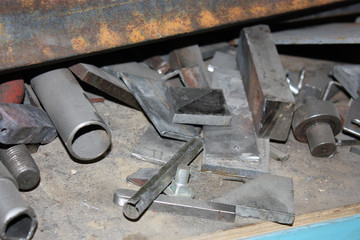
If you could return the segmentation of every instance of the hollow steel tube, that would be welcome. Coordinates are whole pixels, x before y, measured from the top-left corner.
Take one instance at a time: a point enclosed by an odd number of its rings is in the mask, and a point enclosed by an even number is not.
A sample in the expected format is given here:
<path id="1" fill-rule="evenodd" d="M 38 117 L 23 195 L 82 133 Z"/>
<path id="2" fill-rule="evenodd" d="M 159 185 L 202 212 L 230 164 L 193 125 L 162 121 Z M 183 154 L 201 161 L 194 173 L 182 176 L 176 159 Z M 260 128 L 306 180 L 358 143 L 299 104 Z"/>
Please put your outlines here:
<path id="1" fill-rule="evenodd" d="M 31 85 L 44 108 L 55 126 L 69 153 L 76 159 L 85 161 L 94 160 L 98 158 L 104 154 L 111 144 L 111 135 L 110 130 L 85 94 L 83 90 L 70 71 L 64 68 L 47 72 L 37 76 L 31 80 Z"/>

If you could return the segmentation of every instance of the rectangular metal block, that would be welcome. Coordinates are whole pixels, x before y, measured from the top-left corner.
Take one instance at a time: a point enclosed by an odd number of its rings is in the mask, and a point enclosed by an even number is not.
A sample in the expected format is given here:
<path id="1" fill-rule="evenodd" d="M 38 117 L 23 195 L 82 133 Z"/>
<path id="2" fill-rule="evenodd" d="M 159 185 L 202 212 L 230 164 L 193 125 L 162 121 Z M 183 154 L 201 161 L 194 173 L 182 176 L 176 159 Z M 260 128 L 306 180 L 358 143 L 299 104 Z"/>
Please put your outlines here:
<path id="1" fill-rule="evenodd" d="M 232 116 L 231 126 L 204 126 L 204 155 L 202 167 L 202 171 L 207 171 L 229 175 L 234 175 L 248 177 L 254 177 L 268 171 L 269 161 L 269 139 L 257 139 L 250 110 L 247 101 L 244 89 L 239 71 L 235 71 L 217 68 L 216 67 L 212 77 L 212 87 L 222 89 Z"/>
<path id="2" fill-rule="evenodd" d="M 165 212 L 177 214 L 183 216 L 189 216 L 213 220 L 229 222 L 234 222 L 236 216 L 235 212 L 236 210 L 235 205 L 213 202 L 208 202 L 200 200 L 191 199 L 178 197 L 173 197 L 165 195 L 159 195 L 150 206 L 150 210 L 161 212 Z M 132 190 L 124 189 L 117 189 L 114 194 L 114 203 L 120 206 L 124 206 L 130 197 L 134 195 L 136 192 Z"/>
<path id="3" fill-rule="evenodd" d="M 137 101 L 133 95 L 128 89 L 121 79 L 116 77 L 101 69 L 93 65 L 83 63 L 79 63 L 68 68 L 80 79 L 80 80 L 90 85 L 111 96 L 132 107 L 141 110 L 141 108 Z"/>
<path id="4" fill-rule="evenodd" d="M 223 93 L 221 89 L 197 88 L 175 87 L 169 87 L 167 91 L 170 101 L 172 105 L 173 113 L 172 111 L 173 122 L 179 123 L 199 125 L 216 125 L 220 126 L 225 125 L 230 125 L 231 121 L 231 116 Z"/>
<path id="5" fill-rule="evenodd" d="M 268 137 L 275 140 L 281 141 L 285 141 L 289 134 L 295 101 L 288 84 L 286 80 L 286 76 L 269 29 L 268 25 L 258 25 L 252 27 L 244 28 L 240 34 L 237 56 L 237 61 L 244 85 L 257 134 L 261 137 Z"/>
<path id="6" fill-rule="evenodd" d="M 160 82 L 150 79 L 150 78 L 138 76 L 127 73 L 122 73 L 121 77 L 129 89 L 134 95 L 138 102 L 153 124 L 161 136 L 182 140 L 190 140 L 193 136 L 197 136 L 199 132 L 195 127 L 188 125 L 173 123 L 171 117 L 172 107 L 166 95 L 166 86 Z"/>
<path id="7" fill-rule="evenodd" d="M 210 86 L 210 76 L 206 69 L 205 65 L 202 58 L 201 52 L 198 45 L 191 45 L 193 46 L 186 47 L 172 51 L 169 56 L 169 62 L 172 70 L 181 70 L 187 82 L 189 87 L 206 88 Z M 196 76 L 194 80 L 192 80 L 192 76 Z"/>

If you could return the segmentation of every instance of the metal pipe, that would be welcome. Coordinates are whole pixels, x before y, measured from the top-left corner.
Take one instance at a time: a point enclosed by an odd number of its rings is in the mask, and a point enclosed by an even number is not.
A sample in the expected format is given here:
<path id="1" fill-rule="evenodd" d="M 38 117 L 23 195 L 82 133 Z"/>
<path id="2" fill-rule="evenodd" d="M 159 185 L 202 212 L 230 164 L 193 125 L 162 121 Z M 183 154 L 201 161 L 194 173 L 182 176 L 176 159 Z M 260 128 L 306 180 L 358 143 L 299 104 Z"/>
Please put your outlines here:
<path id="1" fill-rule="evenodd" d="M 27 147 L 23 144 L 19 145 L 9 146 L 0 145 L 0 160 L 9 171 L 15 179 L 20 190 L 28 190 L 32 189 L 39 183 L 40 179 L 40 171 L 34 160 L 31 155 Z"/>
<path id="2" fill-rule="evenodd" d="M 139 218 L 151 204 L 170 183 L 175 176 L 177 170 L 177 166 L 181 164 L 188 165 L 199 153 L 203 148 L 203 141 L 198 137 L 193 137 L 157 172 L 151 179 L 132 196 L 124 206 L 123 211 L 126 217 L 130 219 L 135 220 Z"/>
<path id="3" fill-rule="evenodd" d="M 54 124 L 69 153 L 74 157 L 80 160 L 86 161 L 96 159 L 105 153 L 111 144 L 111 135 L 110 130 L 85 94 L 77 81 L 69 70 L 63 68 L 44 73 L 36 77 L 31 80 L 31 85 L 47 113 Z"/>
<path id="4" fill-rule="evenodd" d="M 36 229 L 37 223 L 36 216 L 34 210 L 30 207 L 28 205 L 22 197 L 17 188 L 16 181 L 12 178 L 10 174 L 4 165 L 0 161 L 0 239 L 31 239 Z"/>

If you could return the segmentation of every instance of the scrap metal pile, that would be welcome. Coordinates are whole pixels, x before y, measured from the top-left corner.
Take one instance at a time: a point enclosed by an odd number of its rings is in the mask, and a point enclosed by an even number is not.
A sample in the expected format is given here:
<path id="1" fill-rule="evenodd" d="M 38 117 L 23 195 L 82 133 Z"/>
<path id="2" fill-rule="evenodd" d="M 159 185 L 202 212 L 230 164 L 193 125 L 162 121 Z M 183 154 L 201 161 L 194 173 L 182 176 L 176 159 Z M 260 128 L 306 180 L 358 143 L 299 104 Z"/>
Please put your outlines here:
<path id="1" fill-rule="evenodd" d="M 286 143 L 290 133 L 300 142 L 308 143 L 311 155 L 318 157 L 330 157 L 334 155 L 338 146 L 358 144 L 360 135 L 360 65 L 334 65 L 323 74 L 308 81 L 304 70 L 299 73 L 284 69 L 275 44 L 318 44 L 319 38 L 327 38 L 328 44 L 339 43 L 339 38 L 315 37 L 324 33 L 330 34 L 333 25 L 318 26 L 311 30 L 313 39 L 296 37 L 307 34 L 308 28 L 272 33 L 268 25 L 256 25 L 243 28 L 238 39 L 230 44 L 226 42 L 202 47 L 194 45 L 174 50 L 164 56 L 154 56 L 142 62 L 131 62 L 99 67 L 89 64 L 81 63 L 65 68 L 49 71 L 30 79 L 28 83 L 20 82 L 15 100 L 3 96 L 0 104 L 0 239 L 29 239 L 33 236 L 37 223 L 35 212 L 22 198 L 18 190 L 30 190 L 36 188 L 40 180 L 40 172 L 29 151 L 55 139 L 58 134 L 71 157 L 78 162 L 93 162 L 105 158 L 111 144 L 111 131 L 91 102 L 92 96 L 85 92 L 78 82 L 92 86 L 129 107 L 145 113 L 150 123 L 148 128 L 133 151 L 132 157 L 159 165 L 159 168 L 147 169 L 142 168 L 126 179 L 140 187 L 139 191 L 119 189 L 114 192 L 114 203 L 123 206 L 124 215 L 131 220 L 137 220 L 149 209 L 216 220 L 233 222 L 236 216 L 253 217 L 290 225 L 294 222 L 295 214 L 293 182 L 291 178 L 269 174 L 269 157 L 282 161 L 287 160 L 290 156 L 271 145 L 271 141 Z M 221 197 L 208 201 L 198 199 L 189 181 L 189 176 L 197 174 L 190 164 L 197 157 L 201 157 L 201 171 L 230 176 L 232 180 L 240 180 L 239 186 Z M 341 111 L 330 99 L 340 92 L 346 95 L 351 106 Z M 358 43 L 360 24 L 354 23 L 351 37 L 346 37 L 342 43 Z M 353 146 L 351 151 L 359 153 L 359 148 Z"/>

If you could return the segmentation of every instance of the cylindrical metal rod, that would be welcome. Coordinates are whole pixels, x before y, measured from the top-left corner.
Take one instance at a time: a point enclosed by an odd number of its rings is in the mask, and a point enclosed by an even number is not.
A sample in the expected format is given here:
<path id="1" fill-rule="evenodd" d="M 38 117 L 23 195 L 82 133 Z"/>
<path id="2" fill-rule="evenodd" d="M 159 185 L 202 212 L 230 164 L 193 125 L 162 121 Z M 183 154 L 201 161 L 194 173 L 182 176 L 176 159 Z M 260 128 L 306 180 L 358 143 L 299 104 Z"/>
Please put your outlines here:
<path id="1" fill-rule="evenodd" d="M 111 144 L 111 137 L 110 130 L 94 107 L 84 93 L 82 89 L 72 74 L 69 69 L 58 69 L 39 75 L 31 80 L 31 85 L 40 101 L 56 128 L 65 145 L 72 156 L 80 160 L 93 160 L 104 154 Z"/>
<path id="2" fill-rule="evenodd" d="M 8 146 L 4 145 L 0 145 L 0 160 L 9 171 L 15 179 L 20 190 L 28 190 L 32 189 L 37 185 L 40 180 L 40 171 L 34 160 L 31 155 L 29 149 L 23 144 L 18 145 Z"/>
<path id="3" fill-rule="evenodd" d="M 311 154 L 314 156 L 319 157 L 327 157 L 333 155 L 336 151 L 336 145 L 335 140 L 332 129 L 330 125 L 326 123 L 316 123 L 312 125 L 307 129 L 306 134 Z"/>
<path id="4" fill-rule="evenodd" d="M 0 161 L 0 239 L 31 239 L 35 231 L 37 225 L 37 221 L 35 213 L 33 209 L 25 202 L 17 188 L 15 180 L 8 176 L 11 176 L 4 165 Z"/>
<path id="5" fill-rule="evenodd" d="M 171 182 L 174 177 L 175 177 L 178 165 L 181 164 L 188 165 L 199 153 L 203 148 L 203 141 L 198 137 L 194 137 L 187 142 L 152 178 L 131 197 L 125 205 L 123 209 L 124 215 L 130 219 L 137 220 L 142 214 L 159 195 Z"/>

